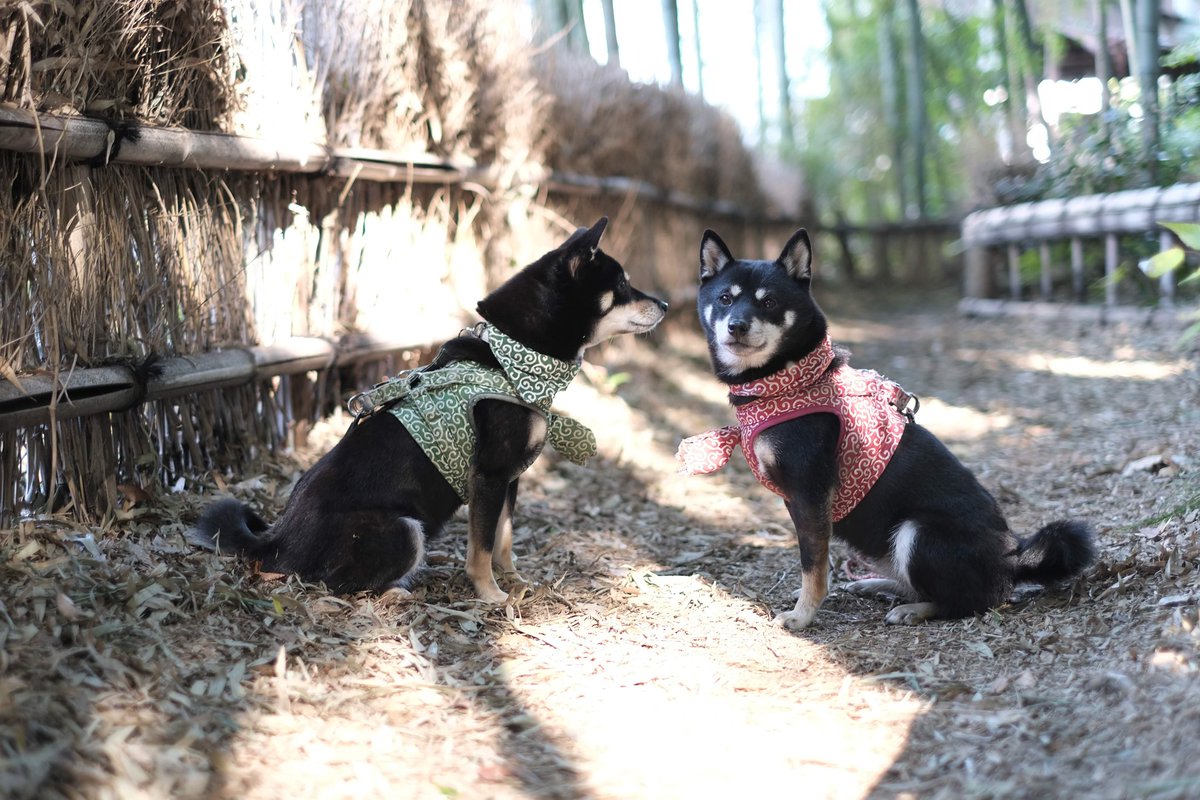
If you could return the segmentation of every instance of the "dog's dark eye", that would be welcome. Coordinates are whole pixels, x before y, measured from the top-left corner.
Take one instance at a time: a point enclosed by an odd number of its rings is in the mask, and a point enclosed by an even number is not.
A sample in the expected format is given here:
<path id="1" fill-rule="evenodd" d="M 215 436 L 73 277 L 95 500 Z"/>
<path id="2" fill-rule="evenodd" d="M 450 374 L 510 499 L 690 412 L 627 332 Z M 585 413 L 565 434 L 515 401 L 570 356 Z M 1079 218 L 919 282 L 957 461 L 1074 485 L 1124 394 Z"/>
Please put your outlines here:
<path id="1" fill-rule="evenodd" d="M 618 280 L 617 285 L 618 291 L 625 291 L 628 287 L 628 281 L 623 277 Z"/>
<path id="2" fill-rule="evenodd" d="M 762 305 L 764 309 L 774 309 L 777 305 L 777 301 L 774 299 L 769 297 L 762 300 Z"/>
<path id="3" fill-rule="evenodd" d="M 721 293 L 718 298 L 718 303 L 723 306 L 727 306 L 731 305 L 733 300 L 732 296 L 728 293 Z"/>

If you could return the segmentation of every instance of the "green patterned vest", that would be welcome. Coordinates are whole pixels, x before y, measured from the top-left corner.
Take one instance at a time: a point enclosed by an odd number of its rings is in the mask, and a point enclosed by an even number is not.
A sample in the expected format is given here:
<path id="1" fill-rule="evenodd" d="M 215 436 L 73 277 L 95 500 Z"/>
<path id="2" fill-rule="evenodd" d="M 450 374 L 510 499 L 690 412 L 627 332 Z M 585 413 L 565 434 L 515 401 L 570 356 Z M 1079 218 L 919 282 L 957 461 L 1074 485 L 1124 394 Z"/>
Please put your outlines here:
<path id="1" fill-rule="evenodd" d="M 486 367 L 475 362 L 459 361 L 435 370 L 406 373 L 371 390 L 369 394 L 375 406 L 394 400 L 388 411 L 399 419 L 463 501 L 469 501 L 468 476 L 476 441 L 473 408 L 481 400 L 500 400 L 518 404 L 541 414 L 547 422 L 547 438 L 557 451 L 575 463 L 582 464 L 597 452 L 593 431 L 577 421 L 549 411 L 554 397 L 568 386 L 579 371 L 579 364 L 551 358 L 528 348 L 489 325 L 483 325 L 483 336 L 503 370 Z"/>

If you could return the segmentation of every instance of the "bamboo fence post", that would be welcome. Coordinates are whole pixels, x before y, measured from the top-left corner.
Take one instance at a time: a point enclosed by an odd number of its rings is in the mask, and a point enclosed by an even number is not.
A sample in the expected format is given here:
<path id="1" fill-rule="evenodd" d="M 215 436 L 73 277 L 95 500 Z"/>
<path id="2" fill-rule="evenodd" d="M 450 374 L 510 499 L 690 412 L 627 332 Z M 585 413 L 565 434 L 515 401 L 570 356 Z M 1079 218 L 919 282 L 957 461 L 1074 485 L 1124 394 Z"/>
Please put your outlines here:
<path id="1" fill-rule="evenodd" d="M 1049 242 L 1044 240 L 1039 244 L 1040 268 L 1040 293 L 1043 300 L 1049 299 L 1052 293 L 1051 254 Z"/>
<path id="2" fill-rule="evenodd" d="M 1020 250 L 1017 244 L 1010 244 L 1007 249 L 1008 263 L 1009 291 L 1011 299 L 1020 301 L 1021 295 Z"/>
<path id="3" fill-rule="evenodd" d="M 1173 307 L 1175 298 L 1175 277 L 1174 272 L 1167 272 L 1160 277 L 1159 281 L 1160 305 L 1167 307 Z M 1171 248 L 1174 244 L 1174 236 L 1169 230 L 1163 229 L 1159 235 L 1159 245 L 1161 251 Z"/>
<path id="4" fill-rule="evenodd" d="M 1117 305 L 1117 270 L 1119 257 L 1118 236 L 1114 233 L 1108 233 L 1105 237 L 1105 305 L 1111 307 Z"/>
<path id="5" fill-rule="evenodd" d="M 988 273 L 988 252 L 985 247 L 977 246 L 971 246 L 966 249 L 963 291 L 965 298 L 986 298 L 990 293 L 991 282 Z"/>
<path id="6" fill-rule="evenodd" d="M 1072 285 L 1073 296 L 1077 301 L 1081 301 L 1085 298 L 1083 241 L 1079 236 L 1075 236 L 1070 239 Z"/>

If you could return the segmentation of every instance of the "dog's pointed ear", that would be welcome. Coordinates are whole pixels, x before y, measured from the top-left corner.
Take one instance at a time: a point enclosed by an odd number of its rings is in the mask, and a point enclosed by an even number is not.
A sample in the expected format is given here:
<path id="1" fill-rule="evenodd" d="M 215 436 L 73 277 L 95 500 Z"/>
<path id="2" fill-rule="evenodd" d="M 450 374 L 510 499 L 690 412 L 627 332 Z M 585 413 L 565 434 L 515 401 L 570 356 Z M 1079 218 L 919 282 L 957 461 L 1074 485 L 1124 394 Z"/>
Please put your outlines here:
<path id="1" fill-rule="evenodd" d="M 812 248 L 810 239 L 806 230 L 801 228 L 794 233 L 785 246 L 777 261 L 787 272 L 791 277 L 797 280 L 804 280 L 811 279 Z"/>
<path id="2" fill-rule="evenodd" d="M 564 252 L 564 263 L 573 277 L 582 265 L 590 262 L 599 248 L 600 241 L 606 229 L 609 220 L 605 215 L 589 228 L 578 228 L 561 247 Z"/>
<path id="3" fill-rule="evenodd" d="M 700 277 L 701 283 L 715 276 L 734 259 L 728 248 L 719 236 L 710 229 L 706 229 L 703 235 L 700 250 Z"/>

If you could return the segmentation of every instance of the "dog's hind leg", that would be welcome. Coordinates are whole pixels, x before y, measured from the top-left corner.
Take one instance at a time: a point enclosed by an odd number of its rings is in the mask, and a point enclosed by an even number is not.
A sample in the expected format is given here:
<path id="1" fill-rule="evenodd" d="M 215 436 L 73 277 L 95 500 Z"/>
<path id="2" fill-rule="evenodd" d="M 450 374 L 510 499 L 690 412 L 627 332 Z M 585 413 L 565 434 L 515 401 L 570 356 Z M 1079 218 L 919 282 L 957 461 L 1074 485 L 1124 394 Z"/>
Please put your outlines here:
<path id="1" fill-rule="evenodd" d="M 304 570 L 310 579 L 323 580 L 330 590 L 340 594 L 366 590 L 379 590 L 401 585 L 418 571 L 424 562 L 425 542 L 424 524 L 418 518 L 381 512 L 358 512 L 326 519 L 332 527 L 336 521 L 342 529 L 356 531 L 350 539 L 350 548 L 342 551 L 337 563 L 325 565 L 324 570 Z"/>
<path id="2" fill-rule="evenodd" d="M 890 625 L 899 624 L 913 625 L 940 616 L 937 605 L 930 602 L 919 602 L 899 605 L 891 609 L 885 617 L 885 622 Z"/>
<path id="3" fill-rule="evenodd" d="M 885 596 L 907 598 L 912 594 L 911 588 L 898 581 L 888 578 L 866 578 L 847 583 L 842 586 L 843 590 L 860 597 L 876 597 Z"/>

